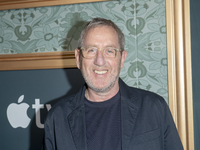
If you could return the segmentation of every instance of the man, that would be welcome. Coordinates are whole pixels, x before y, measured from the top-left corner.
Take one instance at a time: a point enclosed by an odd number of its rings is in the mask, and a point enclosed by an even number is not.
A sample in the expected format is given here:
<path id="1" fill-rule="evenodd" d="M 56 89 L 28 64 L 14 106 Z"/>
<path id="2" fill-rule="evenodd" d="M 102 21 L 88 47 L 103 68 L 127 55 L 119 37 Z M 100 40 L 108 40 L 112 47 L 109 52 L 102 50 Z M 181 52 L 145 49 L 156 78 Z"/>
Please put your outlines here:
<path id="1" fill-rule="evenodd" d="M 46 150 L 182 150 L 183 148 L 167 104 L 165 102 L 161 97 L 153 93 L 127 86 L 119 77 L 120 70 L 122 69 L 127 53 L 124 49 L 124 36 L 121 31 L 112 21 L 100 18 L 96 18 L 89 22 L 82 32 L 78 43 L 78 47 L 75 51 L 77 66 L 81 71 L 86 83 L 80 91 L 76 94 L 61 100 L 50 110 L 45 123 L 45 141 L 44 146 Z"/>

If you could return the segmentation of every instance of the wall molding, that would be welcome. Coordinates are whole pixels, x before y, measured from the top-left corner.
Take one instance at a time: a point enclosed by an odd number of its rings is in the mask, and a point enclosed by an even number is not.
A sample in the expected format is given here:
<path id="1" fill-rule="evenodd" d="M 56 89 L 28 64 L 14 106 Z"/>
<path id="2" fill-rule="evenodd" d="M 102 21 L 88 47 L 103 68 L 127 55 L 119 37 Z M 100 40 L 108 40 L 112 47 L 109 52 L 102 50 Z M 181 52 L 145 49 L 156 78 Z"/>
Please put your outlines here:
<path id="1" fill-rule="evenodd" d="M 191 47 L 190 24 L 190 5 L 189 0 L 166 0 L 166 9 L 167 31 L 167 41 L 168 63 L 168 71 L 169 101 L 169 105 L 179 133 L 181 139 L 185 150 L 194 150 L 194 139 L 193 116 L 193 107 L 192 86 L 192 82 L 191 59 Z"/>
<path id="2" fill-rule="evenodd" d="M 94 2 L 105 1 L 109 1 L 107 0 L 8 0 L 10 1 L 6 0 L 1 0 L 0 3 L 0 10 L 17 9 L 26 8 L 39 7 L 48 6 L 63 5 L 70 4 L 83 3 Z"/>
<path id="3" fill-rule="evenodd" d="M 60 52 L 53 52 L 35 53 L 16 54 L 12 54 L 0 55 L 0 70 L 21 70 L 40 69 L 47 69 L 66 68 L 76 68 L 75 54 L 75 51 L 64 51 Z"/>

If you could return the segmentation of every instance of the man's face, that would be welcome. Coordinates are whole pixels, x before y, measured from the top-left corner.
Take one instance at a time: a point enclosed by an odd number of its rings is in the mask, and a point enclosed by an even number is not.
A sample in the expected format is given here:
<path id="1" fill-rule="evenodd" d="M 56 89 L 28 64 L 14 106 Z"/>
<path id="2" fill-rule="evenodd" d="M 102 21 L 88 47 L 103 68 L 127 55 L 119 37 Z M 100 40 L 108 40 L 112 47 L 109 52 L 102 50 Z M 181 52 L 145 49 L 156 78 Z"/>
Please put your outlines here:
<path id="1" fill-rule="evenodd" d="M 95 58 L 89 59 L 82 57 L 81 52 L 77 49 L 76 48 L 75 54 L 78 68 L 80 69 L 85 80 L 89 88 L 96 92 L 108 92 L 111 90 L 117 90 L 119 89 L 118 80 L 120 71 L 123 66 L 126 56 L 126 51 L 123 51 L 122 54 L 118 51 L 115 58 L 104 58 L 102 51 L 98 51 L 97 55 Z M 116 48 L 120 48 L 120 46 L 118 42 L 118 38 L 117 33 L 112 27 L 106 26 L 102 26 L 100 27 L 96 27 L 92 29 L 91 29 L 86 33 L 83 45 L 83 47 L 90 47 L 90 46 L 99 48 L 112 47 Z"/>

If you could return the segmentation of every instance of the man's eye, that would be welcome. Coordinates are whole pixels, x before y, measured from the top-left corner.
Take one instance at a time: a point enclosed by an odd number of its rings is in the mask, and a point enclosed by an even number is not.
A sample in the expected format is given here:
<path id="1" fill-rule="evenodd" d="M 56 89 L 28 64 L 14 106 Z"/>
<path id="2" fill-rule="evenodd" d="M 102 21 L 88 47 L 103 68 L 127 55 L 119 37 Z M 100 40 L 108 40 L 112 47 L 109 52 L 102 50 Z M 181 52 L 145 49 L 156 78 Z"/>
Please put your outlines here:
<path id="1" fill-rule="evenodd" d="M 106 52 L 109 53 L 114 53 L 115 50 L 113 49 L 106 49 Z"/>
<path id="2" fill-rule="evenodd" d="M 89 53 L 93 53 L 97 50 L 93 49 L 88 49 L 87 52 Z"/>

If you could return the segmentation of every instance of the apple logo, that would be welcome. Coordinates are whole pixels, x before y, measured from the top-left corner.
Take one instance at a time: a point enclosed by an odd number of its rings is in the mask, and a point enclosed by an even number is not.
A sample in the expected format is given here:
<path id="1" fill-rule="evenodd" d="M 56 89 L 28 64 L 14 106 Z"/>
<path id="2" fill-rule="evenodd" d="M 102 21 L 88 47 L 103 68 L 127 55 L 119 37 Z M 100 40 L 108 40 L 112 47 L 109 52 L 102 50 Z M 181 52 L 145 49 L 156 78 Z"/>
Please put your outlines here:
<path id="1" fill-rule="evenodd" d="M 11 103 L 8 107 L 7 110 L 7 117 L 9 122 L 13 128 L 22 127 L 22 128 L 26 128 L 29 124 L 31 119 L 27 116 L 27 110 L 29 107 L 30 106 L 26 103 L 21 103 L 22 102 L 24 98 L 24 95 L 21 95 L 18 100 L 19 101 L 17 102 L 22 104 Z"/>

